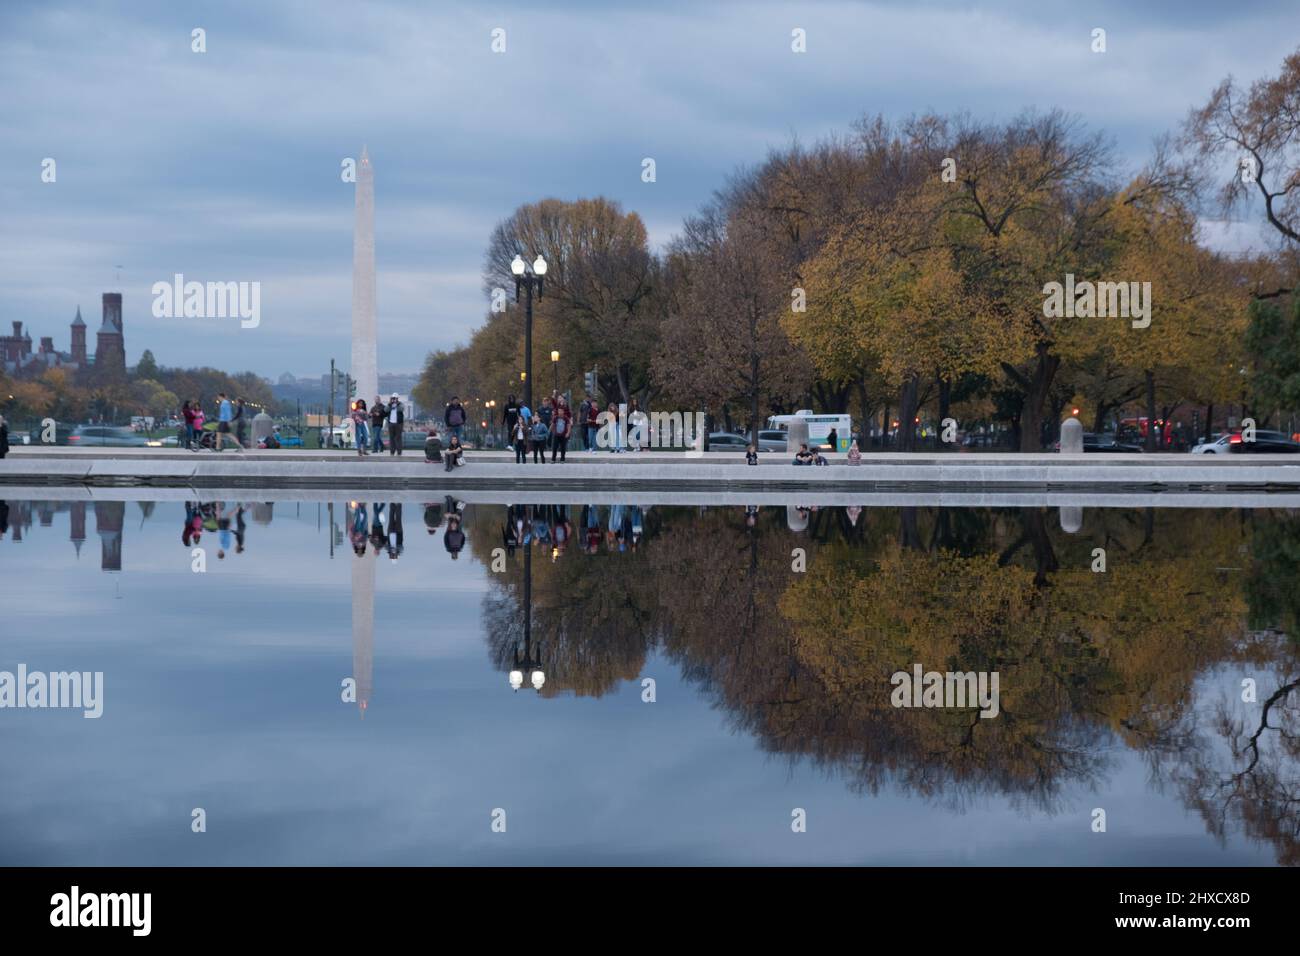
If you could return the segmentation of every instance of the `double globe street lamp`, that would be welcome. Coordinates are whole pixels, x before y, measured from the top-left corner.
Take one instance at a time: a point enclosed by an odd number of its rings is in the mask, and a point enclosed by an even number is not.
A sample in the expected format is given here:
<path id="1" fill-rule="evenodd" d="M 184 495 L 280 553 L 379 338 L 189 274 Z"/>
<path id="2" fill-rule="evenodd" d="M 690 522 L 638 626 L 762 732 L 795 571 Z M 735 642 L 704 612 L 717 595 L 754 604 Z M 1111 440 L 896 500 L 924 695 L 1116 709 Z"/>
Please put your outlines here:
<path id="1" fill-rule="evenodd" d="M 532 306 L 534 287 L 539 300 L 543 292 L 543 278 L 547 270 L 547 264 L 540 253 L 532 263 L 531 272 L 521 255 L 516 255 L 511 263 L 511 270 L 516 282 L 516 301 L 519 300 L 521 288 L 526 294 L 525 361 L 525 369 L 522 375 L 524 383 L 524 403 L 528 408 L 533 409 L 532 396 Z"/>

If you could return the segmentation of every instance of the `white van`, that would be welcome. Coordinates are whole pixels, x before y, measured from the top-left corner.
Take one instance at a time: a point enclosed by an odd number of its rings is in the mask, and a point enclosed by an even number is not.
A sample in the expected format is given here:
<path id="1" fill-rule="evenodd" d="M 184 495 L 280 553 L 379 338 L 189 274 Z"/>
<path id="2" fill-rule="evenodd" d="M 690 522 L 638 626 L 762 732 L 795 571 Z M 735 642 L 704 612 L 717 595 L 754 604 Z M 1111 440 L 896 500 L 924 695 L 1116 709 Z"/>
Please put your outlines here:
<path id="1" fill-rule="evenodd" d="M 789 423 L 797 419 L 807 423 L 809 431 L 809 442 L 810 448 L 824 447 L 828 445 L 831 430 L 835 431 L 835 447 L 829 450 L 840 452 L 847 452 L 851 442 L 851 417 L 847 414 L 815 414 L 810 410 L 800 410 L 792 415 L 771 416 L 767 421 L 769 429 L 786 430 Z"/>

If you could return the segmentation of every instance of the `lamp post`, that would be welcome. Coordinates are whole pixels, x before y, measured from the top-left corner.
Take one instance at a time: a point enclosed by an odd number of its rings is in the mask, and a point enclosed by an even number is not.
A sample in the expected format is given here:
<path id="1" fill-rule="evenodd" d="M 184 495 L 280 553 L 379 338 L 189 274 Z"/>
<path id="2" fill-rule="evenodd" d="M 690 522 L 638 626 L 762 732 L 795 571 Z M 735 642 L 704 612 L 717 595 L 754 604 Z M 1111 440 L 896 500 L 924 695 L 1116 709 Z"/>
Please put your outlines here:
<path id="1" fill-rule="evenodd" d="M 521 373 L 524 383 L 524 403 L 532 409 L 532 308 L 534 287 L 539 300 L 543 293 L 543 278 L 547 270 L 547 264 L 542 256 L 538 255 L 532 264 L 531 271 L 521 255 L 516 255 L 511 264 L 511 269 L 516 281 L 516 302 L 519 298 L 522 287 L 526 294 L 525 353 L 525 371 Z"/>
<path id="2" fill-rule="evenodd" d="M 552 350 L 550 356 L 553 366 L 554 392 L 558 394 L 558 362 L 560 358 L 560 354 L 558 350 Z"/>

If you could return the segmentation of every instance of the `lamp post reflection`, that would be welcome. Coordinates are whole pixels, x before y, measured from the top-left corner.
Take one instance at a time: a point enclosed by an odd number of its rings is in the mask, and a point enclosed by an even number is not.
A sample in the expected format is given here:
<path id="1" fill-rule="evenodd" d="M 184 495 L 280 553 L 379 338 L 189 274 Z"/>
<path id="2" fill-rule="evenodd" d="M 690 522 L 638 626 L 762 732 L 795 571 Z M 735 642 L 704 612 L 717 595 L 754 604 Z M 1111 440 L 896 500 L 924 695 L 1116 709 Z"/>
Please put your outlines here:
<path id="1" fill-rule="evenodd" d="M 546 682 L 539 651 L 537 657 L 533 657 L 533 650 L 531 638 L 531 580 L 532 572 L 531 547 L 529 543 L 523 546 L 524 556 L 524 645 L 522 659 L 517 645 L 514 652 L 514 663 L 509 675 L 509 682 L 512 689 L 517 692 L 523 685 L 526 671 L 534 691 L 540 691 Z"/>

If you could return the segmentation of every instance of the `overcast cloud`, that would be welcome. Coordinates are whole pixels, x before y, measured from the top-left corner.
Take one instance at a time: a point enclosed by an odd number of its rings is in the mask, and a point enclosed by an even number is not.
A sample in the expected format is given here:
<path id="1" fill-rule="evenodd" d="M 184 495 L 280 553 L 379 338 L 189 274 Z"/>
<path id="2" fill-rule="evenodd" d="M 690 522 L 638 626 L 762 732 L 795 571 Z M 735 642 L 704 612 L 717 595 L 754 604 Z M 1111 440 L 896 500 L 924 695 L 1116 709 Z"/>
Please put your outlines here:
<path id="1" fill-rule="evenodd" d="M 1110 135 L 1129 170 L 1141 164 L 1154 137 L 1173 128 L 1229 72 L 1245 82 L 1274 72 L 1300 39 L 1300 16 L 1292 3 L 976 3 L 477 3 L 233 2 L 29 3 L 6 0 L 0 57 L 0 329 L 17 319 L 68 349 L 68 324 L 79 304 L 94 333 L 103 291 L 123 290 L 128 363 L 150 347 L 161 363 L 315 375 L 349 356 L 353 187 L 340 180 L 340 163 L 367 144 L 375 167 L 380 371 L 414 371 L 429 350 L 463 343 L 485 313 L 479 270 L 490 229 L 519 204 L 545 197 L 610 196 L 643 216 L 657 246 L 738 166 L 760 162 L 768 149 L 841 131 L 865 112 L 895 118 L 930 109 L 1004 120 L 1027 107 L 1067 109 Z M 150 313 L 150 285 L 180 272 L 188 279 L 262 282 L 261 325 L 247 330 L 231 320 L 156 319 Z M 1256 227 L 1249 223 L 1216 230 L 1233 249 L 1250 245 Z M 790 30 L 806 29 L 808 53 L 790 53 Z M 1107 53 L 1088 48 L 1093 27 L 1107 29 Z M 656 159 L 657 183 L 640 182 L 642 158 Z M 207 53 L 190 52 L 194 27 L 206 29 Z M 489 49 L 494 27 L 506 28 L 507 53 Z M 41 162 L 57 161 L 57 183 L 41 183 Z"/>

